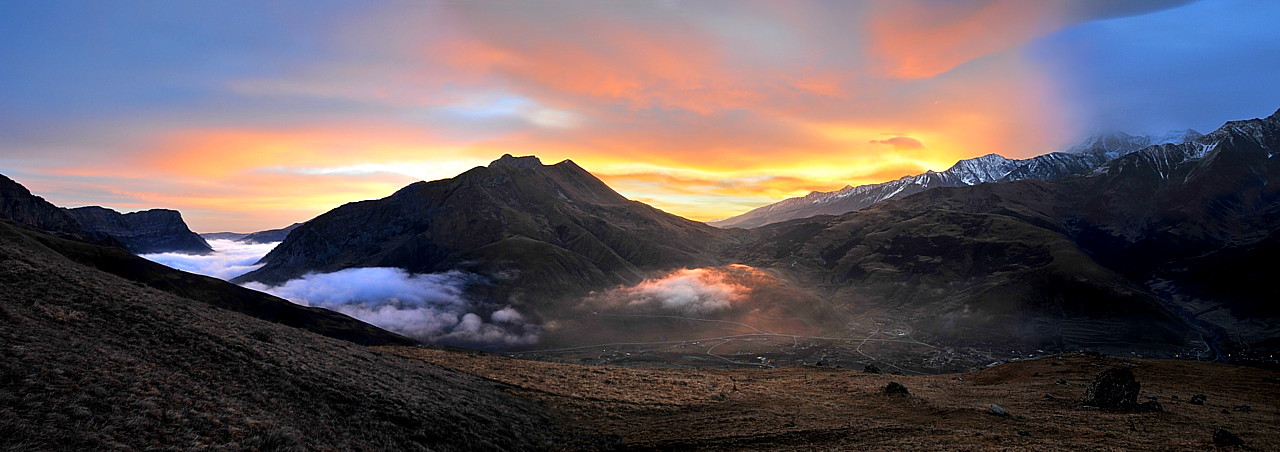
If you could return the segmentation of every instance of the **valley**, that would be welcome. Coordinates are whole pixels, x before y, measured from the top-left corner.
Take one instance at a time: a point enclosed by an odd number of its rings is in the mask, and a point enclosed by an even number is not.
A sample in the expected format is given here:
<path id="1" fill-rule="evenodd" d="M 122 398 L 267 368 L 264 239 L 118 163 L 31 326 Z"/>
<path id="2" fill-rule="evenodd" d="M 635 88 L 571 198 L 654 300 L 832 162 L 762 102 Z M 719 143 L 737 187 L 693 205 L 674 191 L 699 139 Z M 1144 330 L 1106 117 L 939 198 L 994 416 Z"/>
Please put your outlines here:
<path id="1" fill-rule="evenodd" d="M 10 1 L 0 8 L 0 452 L 89 451 L 898 451 L 1280 451 L 1280 202 L 1280 2 L 1232 0 L 553 0 L 274 1 Z"/>

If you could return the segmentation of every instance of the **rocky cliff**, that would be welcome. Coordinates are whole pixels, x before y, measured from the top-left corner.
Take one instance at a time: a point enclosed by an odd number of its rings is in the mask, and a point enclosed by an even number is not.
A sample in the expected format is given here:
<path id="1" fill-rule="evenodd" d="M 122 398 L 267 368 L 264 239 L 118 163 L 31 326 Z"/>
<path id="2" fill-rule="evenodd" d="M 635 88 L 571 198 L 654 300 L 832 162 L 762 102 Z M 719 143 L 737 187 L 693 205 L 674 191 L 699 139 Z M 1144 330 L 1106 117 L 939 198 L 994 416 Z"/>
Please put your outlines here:
<path id="1" fill-rule="evenodd" d="M 202 254 L 213 252 L 204 239 L 190 230 L 177 210 L 155 209 L 124 214 L 102 207 L 91 206 L 65 210 L 84 229 L 94 233 L 109 235 L 123 243 L 128 250 L 137 254 L 168 252 L 177 252 L 191 254 Z"/>
<path id="2" fill-rule="evenodd" d="M 22 185 L 0 174 L 0 217 L 9 219 L 19 224 L 46 231 L 76 234 L 81 234 L 85 232 L 70 215 L 40 197 L 33 194 Z"/>

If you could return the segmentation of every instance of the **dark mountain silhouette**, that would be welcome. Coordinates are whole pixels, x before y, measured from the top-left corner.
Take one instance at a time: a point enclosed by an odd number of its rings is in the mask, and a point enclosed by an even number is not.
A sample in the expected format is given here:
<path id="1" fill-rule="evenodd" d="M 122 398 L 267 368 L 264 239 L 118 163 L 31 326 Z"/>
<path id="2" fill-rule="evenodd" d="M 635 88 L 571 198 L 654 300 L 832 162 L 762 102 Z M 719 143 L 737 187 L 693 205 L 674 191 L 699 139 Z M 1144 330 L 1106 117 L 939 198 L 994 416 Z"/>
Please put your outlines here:
<path id="1" fill-rule="evenodd" d="M 189 254 L 205 254 L 213 251 L 201 237 L 190 230 L 178 211 L 165 209 L 156 209 L 122 214 L 114 210 L 96 206 L 66 209 L 82 228 L 91 232 L 110 236 L 120 241 L 129 251 L 139 254 L 174 252 Z"/>
<path id="2" fill-rule="evenodd" d="M 295 223 L 283 228 L 267 230 L 247 234 L 235 240 L 247 243 L 264 243 L 283 242 L 288 235 L 303 223 Z"/>
<path id="3" fill-rule="evenodd" d="M 249 235 L 249 233 L 223 232 L 215 232 L 213 233 L 200 233 L 199 236 L 206 240 L 230 240 L 237 241 Z"/>
<path id="4" fill-rule="evenodd" d="M 136 253 L 149 253 L 173 251 L 200 254 L 212 251 L 204 240 L 190 231 L 177 211 L 158 209 L 128 214 L 123 214 L 100 207 L 85 207 L 74 209 L 60 208 L 33 194 L 22 185 L 0 174 L 0 217 L 32 229 L 102 245 L 125 248 Z"/>
<path id="5" fill-rule="evenodd" d="M 537 158 L 504 156 L 485 167 L 477 167 L 451 179 L 414 183 L 385 198 L 346 204 L 298 226 L 284 242 L 263 258 L 264 267 L 236 279 L 276 284 L 309 272 L 329 272 L 352 267 L 396 267 L 421 274 L 462 268 L 501 281 L 490 296 L 505 297 L 517 292 L 542 297 L 581 294 L 601 287 L 637 281 L 650 270 L 705 265 L 713 261 L 712 248 L 724 233 L 716 228 L 669 214 L 623 197 L 570 160 L 544 166 Z"/>
<path id="6" fill-rule="evenodd" d="M 207 240 L 231 240 L 246 243 L 253 243 L 258 244 L 278 242 L 282 242 L 287 236 L 287 235 L 303 223 L 295 223 L 283 228 L 266 230 L 250 233 L 220 232 L 198 234 L 203 238 Z"/>
<path id="7" fill-rule="evenodd" d="M 124 246 L 117 241 L 105 235 L 92 233 L 81 227 L 75 219 L 62 209 L 31 193 L 26 187 L 0 174 L 0 218 L 8 219 L 22 226 L 46 232 L 114 246 Z"/>

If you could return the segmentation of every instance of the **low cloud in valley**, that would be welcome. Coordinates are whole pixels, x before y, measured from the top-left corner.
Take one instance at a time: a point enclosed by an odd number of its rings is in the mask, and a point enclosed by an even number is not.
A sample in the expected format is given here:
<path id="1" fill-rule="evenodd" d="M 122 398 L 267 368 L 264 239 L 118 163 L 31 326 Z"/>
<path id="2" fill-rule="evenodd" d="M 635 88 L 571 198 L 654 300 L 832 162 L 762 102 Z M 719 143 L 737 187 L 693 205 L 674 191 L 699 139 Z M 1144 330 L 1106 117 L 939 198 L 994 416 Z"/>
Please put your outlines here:
<path id="1" fill-rule="evenodd" d="M 456 271 L 431 274 L 410 274 L 397 268 L 351 268 L 331 273 L 309 274 L 276 286 L 248 282 L 244 287 L 269 293 L 298 304 L 320 307 L 343 313 L 385 329 L 428 342 L 480 347 L 511 347 L 535 343 L 542 330 L 514 308 L 503 303 L 476 301 L 464 293 L 468 285 L 488 283 L 482 276 Z M 207 240 L 215 252 L 205 255 L 162 253 L 142 255 L 146 259 L 180 270 L 228 280 L 262 267 L 256 263 L 279 243 L 248 244 L 230 240 Z"/>
<path id="2" fill-rule="evenodd" d="M 251 244 L 228 240 L 206 240 L 215 252 L 205 255 L 184 254 L 171 252 L 139 255 L 144 258 L 176 269 L 226 280 L 237 277 L 261 267 L 256 263 L 279 243 Z"/>
<path id="3" fill-rule="evenodd" d="M 247 283 L 245 287 L 269 293 L 303 305 L 321 307 L 343 313 L 397 333 L 434 343 L 473 346 L 491 346 L 508 347 L 533 344 L 537 339 L 541 328 L 526 321 L 525 317 L 510 306 L 473 300 L 466 295 L 468 285 L 487 283 L 483 277 L 458 271 L 428 274 L 411 274 L 396 268 L 371 267 L 346 269 L 330 273 L 312 273 L 273 287 L 258 283 Z"/>

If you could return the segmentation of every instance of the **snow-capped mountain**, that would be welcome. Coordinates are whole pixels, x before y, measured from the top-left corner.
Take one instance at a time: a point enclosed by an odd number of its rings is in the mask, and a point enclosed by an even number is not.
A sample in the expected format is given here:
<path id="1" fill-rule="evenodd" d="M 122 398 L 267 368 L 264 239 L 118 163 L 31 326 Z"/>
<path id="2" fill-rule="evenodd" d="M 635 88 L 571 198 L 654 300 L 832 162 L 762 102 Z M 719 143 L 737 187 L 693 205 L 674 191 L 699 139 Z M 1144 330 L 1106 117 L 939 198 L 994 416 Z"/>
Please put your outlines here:
<path id="1" fill-rule="evenodd" d="M 1121 132 L 1117 132 L 1095 135 L 1087 139 L 1081 143 L 1068 149 L 1066 153 L 1079 154 L 1095 154 L 1104 156 L 1109 160 L 1150 146 L 1164 144 L 1179 144 L 1197 139 L 1203 135 L 1191 129 L 1172 130 L 1157 136 L 1136 136 Z"/>
<path id="2" fill-rule="evenodd" d="M 1171 130 L 1159 136 L 1152 138 L 1151 145 L 1168 144 L 1180 144 L 1193 141 L 1204 135 L 1192 129 L 1185 129 L 1183 130 Z"/>
<path id="3" fill-rule="evenodd" d="M 994 153 L 970 159 L 961 160 L 947 170 L 940 172 L 929 171 L 883 183 L 847 187 L 829 192 L 814 191 L 802 197 L 792 198 L 758 208 L 741 215 L 707 223 L 722 228 L 751 228 L 789 220 L 820 215 L 836 215 L 862 209 L 883 201 L 908 196 L 931 188 L 968 186 L 982 183 L 1029 179 L 1048 180 L 1096 171 L 1109 161 L 1154 145 L 1178 145 L 1191 142 L 1203 136 L 1192 129 L 1171 131 L 1159 136 L 1135 136 L 1121 132 L 1095 135 L 1063 152 L 1056 152 L 1021 160 L 1009 159 Z"/>
<path id="4" fill-rule="evenodd" d="M 827 214 L 833 215 L 862 209 L 882 201 L 910 195 L 932 188 L 965 186 L 1001 180 L 1006 175 L 1020 166 L 1022 162 L 993 154 L 989 154 L 977 158 L 961 160 L 946 171 L 938 172 L 931 171 L 883 183 L 847 187 L 833 192 L 812 192 L 804 197 L 792 198 L 758 208 L 741 215 L 707 223 L 715 226 L 725 228 L 735 227 L 748 228 L 794 219 Z"/>

